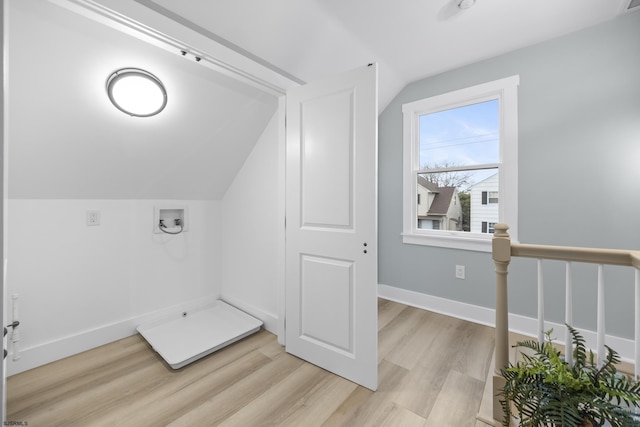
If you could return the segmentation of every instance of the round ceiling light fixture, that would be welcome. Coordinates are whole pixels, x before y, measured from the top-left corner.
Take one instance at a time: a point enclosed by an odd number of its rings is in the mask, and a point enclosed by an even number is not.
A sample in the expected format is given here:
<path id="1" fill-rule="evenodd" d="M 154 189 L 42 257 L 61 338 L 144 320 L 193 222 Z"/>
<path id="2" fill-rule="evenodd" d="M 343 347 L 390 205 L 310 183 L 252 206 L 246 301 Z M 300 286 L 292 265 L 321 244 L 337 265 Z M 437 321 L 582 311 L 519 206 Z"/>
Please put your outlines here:
<path id="1" fill-rule="evenodd" d="M 140 117 L 149 117 L 160 113 L 165 107 L 167 103 L 167 93 L 165 88 L 161 81 L 154 75 L 144 70 L 135 68 L 124 68 L 116 71 L 109 76 L 106 87 L 109 98 L 113 105 L 121 111 L 131 116 Z"/>

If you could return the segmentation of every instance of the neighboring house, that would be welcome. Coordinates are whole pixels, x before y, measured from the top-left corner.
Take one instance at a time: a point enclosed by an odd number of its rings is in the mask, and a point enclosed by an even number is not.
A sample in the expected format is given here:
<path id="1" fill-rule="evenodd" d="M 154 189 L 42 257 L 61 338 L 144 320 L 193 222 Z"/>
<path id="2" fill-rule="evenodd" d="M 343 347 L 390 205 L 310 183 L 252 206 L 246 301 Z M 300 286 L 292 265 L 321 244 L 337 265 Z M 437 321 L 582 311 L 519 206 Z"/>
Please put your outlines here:
<path id="1" fill-rule="evenodd" d="M 499 222 L 499 212 L 498 173 L 497 173 L 479 182 L 470 188 L 470 231 L 473 233 L 494 233 L 494 225 Z"/>
<path id="2" fill-rule="evenodd" d="M 417 206 L 418 228 L 426 229 L 445 230 L 461 230 L 462 220 L 462 210 L 456 187 L 440 187 L 435 184 L 430 182 L 421 176 L 418 176 Z"/>

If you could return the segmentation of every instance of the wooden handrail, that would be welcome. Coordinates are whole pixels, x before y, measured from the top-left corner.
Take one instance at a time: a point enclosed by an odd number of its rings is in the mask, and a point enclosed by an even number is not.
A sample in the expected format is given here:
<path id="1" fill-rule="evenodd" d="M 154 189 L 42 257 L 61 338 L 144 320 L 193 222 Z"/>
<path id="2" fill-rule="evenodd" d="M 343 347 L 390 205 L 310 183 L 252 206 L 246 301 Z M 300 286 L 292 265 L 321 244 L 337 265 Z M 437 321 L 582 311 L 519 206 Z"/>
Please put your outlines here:
<path id="1" fill-rule="evenodd" d="M 509 227 L 505 224 L 500 223 L 495 225 L 495 230 L 492 242 L 492 257 L 495 263 L 496 279 L 496 314 L 495 347 L 495 362 L 493 380 L 493 417 L 495 422 L 503 421 L 504 415 L 499 400 L 495 397 L 503 387 L 505 383 L 500 371 L 509 365 L 508 353 L 508 299 L 507 282 L 508 268 L 512 257 L 522 257 L 570 262 L 593 263 L 601 265 L 607 265 L 628 266 L 636 268 L 636 298 L 640 298 L 640 251 L 576 247 L 539 245 L 512 243 L 508 231 Z M 636 360 L 640 352 L 640 344 L 636 338 Z M 636 313 L 636 325 L 640 325 L 640 313 Z M 640 331 L 636 330 L 636 336 L 640 336 Z M 598 273 L 601 274 L 601 266 Z"/>
<path id="2" fill-rule="evenodd" d="M 625 266 L 633 266 L 640 269 L 640 252 L 636 251 L 577 247 L 553 246 L 511 243 L 511 256 L 555 260 Z"/>
<path id="3" fill-rule="evenodd" d="M 631 265 L 636 268 L 640 270 L 640 251 L 634 251 L 630 253 L 631 261 Z"/>

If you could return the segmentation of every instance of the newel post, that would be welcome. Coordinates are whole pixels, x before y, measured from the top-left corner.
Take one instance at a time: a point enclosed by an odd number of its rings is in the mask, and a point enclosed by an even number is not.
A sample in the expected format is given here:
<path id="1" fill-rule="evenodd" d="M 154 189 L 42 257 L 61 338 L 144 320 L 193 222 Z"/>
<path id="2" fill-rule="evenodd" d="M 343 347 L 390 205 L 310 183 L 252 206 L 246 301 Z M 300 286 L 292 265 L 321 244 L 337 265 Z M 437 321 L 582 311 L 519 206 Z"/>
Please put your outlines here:
<path id="1" fill-rule="evenodd" d="M 507 231 L 510 228 L 505 224 L 499 223 L 495 225 L 495 230 L 492 242 L 492 257 L 495 263 L 496 279 L 496 316 L 495 339 L 495 364 L 493 380 L 493 391 L 494 395 L 493 404 L 493 418 L 500 421 L 504 419 L 504 413 L 498 398 L 496 396 L 506 383 L 500 372 L 500 370 L 508 366 L 509 361 L 508 340 L 508 304 L 507 281 L 508 268 L 511 258 L 511 244 L 510 237 Z"/>

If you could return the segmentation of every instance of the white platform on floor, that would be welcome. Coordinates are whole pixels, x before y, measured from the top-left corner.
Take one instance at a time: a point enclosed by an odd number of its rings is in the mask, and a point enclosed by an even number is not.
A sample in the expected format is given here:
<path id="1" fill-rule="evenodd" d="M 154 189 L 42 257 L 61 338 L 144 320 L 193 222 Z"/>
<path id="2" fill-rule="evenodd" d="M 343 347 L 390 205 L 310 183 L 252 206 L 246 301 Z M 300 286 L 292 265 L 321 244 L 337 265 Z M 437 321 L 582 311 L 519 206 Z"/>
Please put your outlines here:
<path id="1" fill-rule="evenodd" d="M 167 318 L 141 325 L 136 329 L 163 359 L 174 369 L 178 369 L 237 341 L 260 330 L 263 322 L 218 299 L 213 305 L 190 311 L 177 313 Z"/>

